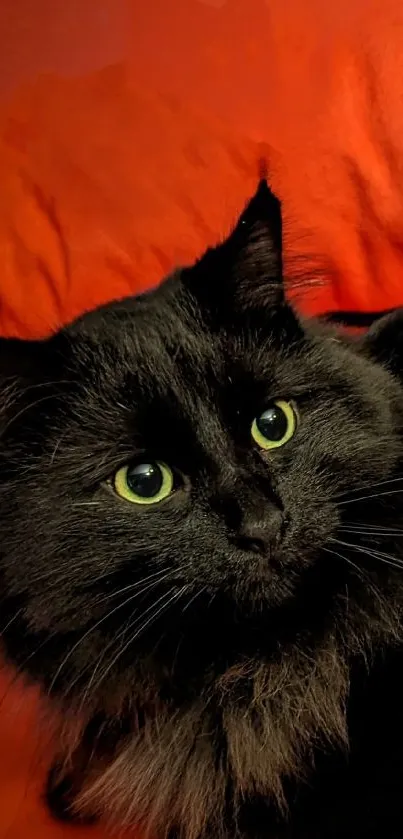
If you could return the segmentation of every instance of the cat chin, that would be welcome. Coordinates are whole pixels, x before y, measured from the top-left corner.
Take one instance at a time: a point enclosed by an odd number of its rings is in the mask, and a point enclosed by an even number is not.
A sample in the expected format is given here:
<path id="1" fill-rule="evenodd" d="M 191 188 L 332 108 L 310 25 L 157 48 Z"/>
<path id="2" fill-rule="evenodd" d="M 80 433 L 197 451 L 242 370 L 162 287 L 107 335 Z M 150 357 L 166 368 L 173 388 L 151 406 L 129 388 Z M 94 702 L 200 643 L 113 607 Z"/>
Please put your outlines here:
<path id="1" fill-rule="evenodd" d="M 85 817 L 99 816 L 113 827 L 140 825 L 145 835 L 166 836 L 172 829 L 185 839 L 198 839 L 206 834 L 222 837 L 235 834 L 244 803 L 259 796 L 285 816 L 287 812 L 287 782 L 308 780 L 318 750 L 349 749 L 346 713 L 354 662 L 358 657 L 367 664 L 375 650 L 401 641 L 401 606 L 379 598 L 370 612 L 343 606 L 330 632 L 308 653 L 306 644 L 292 644 L 270 663 L 251 658 L 231 667 L 217 677 L 209 689 L 192 702 L 176 708 L 159 700 L 148 705 L 123 734 L 116 728 L 106 747 L 102 732 L 93 737 L 79 736 L 77 748 L 64 764 L 73 779 L 74 799 L 71 803 L 72 811 Z"/>

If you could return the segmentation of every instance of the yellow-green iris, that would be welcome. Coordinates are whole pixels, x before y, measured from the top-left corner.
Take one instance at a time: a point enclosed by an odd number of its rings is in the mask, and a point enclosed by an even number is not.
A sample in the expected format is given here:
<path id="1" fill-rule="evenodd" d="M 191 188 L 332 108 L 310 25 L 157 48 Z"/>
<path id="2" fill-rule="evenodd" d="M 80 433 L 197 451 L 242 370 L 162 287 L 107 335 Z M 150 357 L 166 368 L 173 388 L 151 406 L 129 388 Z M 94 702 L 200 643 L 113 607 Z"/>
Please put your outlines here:
<path id="1" fill-rule="evenodd" d="M 288 442 L 295 432 L 297 424 L 297 419 L 296 414 L 292 406 L 289 402 L 282 400 L 277 400 L 270 405 L 260 416 L 254 419 L 251 429 L 252 438 L 263 450 L 269 450 L 283 446 Z"/>
<path id="2" fill-rule="evenodd" d="M 174 480 L 172 470 L 165 464 L 158 461 L 151 461 L 142 463 L 135 463 L 124 466 L 117 471 L 113 479 L 113 486 L 116 493 L 122 498 L 131 503 L 145 505 L 156 504 L 168 497 L 173 490 Z"/>

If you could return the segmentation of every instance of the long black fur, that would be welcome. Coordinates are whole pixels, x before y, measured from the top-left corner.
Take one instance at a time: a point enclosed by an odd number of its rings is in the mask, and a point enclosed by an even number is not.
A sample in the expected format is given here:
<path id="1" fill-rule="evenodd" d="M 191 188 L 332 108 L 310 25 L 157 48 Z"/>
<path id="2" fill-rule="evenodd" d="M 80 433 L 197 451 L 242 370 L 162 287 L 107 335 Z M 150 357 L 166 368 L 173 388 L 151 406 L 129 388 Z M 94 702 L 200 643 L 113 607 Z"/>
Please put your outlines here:
<path id="1" fill-rule="evenodd" d="M 103 307 L 42 342 L 0 342 L 1 411 L 0 470 L 0 598 L 4 652 L 15 667 L 37 683 L 63 713 L 59 759 L 49 778 L 48 800 L 58 817 L 101 818 L 115 825 L 138 824 L 156 838 L 175 832 L 185 839 L 248 837 L 252 839 L 328 839 L 402 836 L 403 720 L 402 660 L 403 535 L 403 314 L 398 312 L 378 320 L 364 337 L 351 337 L 324 321 L 304 320 L 288 305 L 282 284 L 281 207 L 263 180 L 229 238 L 190 267 L 176 272 L 154 292 Z M 142 508 L 119 499 L 109 485 L 116 468 L 135 459 L 165 461 L 175 472 L 175 493 L 160 504 Z M 295 436 L 283 447 L 265 453 L 251 440 L 251 423 L 273 399 L 293 400 L 300 418 Z"/>

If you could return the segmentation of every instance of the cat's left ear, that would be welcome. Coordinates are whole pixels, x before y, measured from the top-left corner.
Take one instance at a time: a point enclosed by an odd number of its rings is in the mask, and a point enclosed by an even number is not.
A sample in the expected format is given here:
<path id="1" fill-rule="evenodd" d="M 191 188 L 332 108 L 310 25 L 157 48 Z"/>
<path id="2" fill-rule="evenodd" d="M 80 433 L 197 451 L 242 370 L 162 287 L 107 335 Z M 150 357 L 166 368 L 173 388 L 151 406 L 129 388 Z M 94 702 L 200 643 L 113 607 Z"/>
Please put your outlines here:
<path id="1" fill-rule="evenodd" d="M 262 178 L 256 192 L 245 208 L 231 234 L 222 244 L 208 250 L 195 266 L 184 271 L 183 280 L 201 303 L 209 307 L 228 306 L 232 301 L 241 306 L 245 305 L 271 307 L 281 304 L 284 300 L 282 269 L 282 216 L 280 202 L 272 192 L 266 180 Z"/>
<path id="2" fill-rule="evenodd" d="M 379 318 L 370 328 L 363 339 L 364 348 L 368 351 L 371 357 L 387 368 L 390 372 L 403 381 L 403 307 L 391 313 Z"/>

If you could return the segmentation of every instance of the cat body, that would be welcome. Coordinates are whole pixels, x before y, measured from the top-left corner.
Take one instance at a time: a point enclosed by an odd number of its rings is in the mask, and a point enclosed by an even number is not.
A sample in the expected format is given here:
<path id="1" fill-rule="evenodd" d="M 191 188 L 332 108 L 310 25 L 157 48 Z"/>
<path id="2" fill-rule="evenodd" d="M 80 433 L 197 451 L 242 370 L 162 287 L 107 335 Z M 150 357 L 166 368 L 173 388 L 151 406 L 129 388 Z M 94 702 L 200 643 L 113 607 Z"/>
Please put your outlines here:
<path id="1" fill-rule="evenodd" d="M 375 323 L 365 336 L 353 338 L 328 323 L 300 318 L 285 297 L 282 281 L 280 206 L 263 180 L 230 236 L 191 267 L 176 272 L 151 294 L 101 307 L 43 342 L 1 341 L 2 433 L 0 447 L 0 598 L 4 650 L 12 664 L 39 685 L 64 718 L 59 761 L 50 776 L 48 798 L 55 812 L 73 818 L 104 818 L 115 827 L 136 824 L 156 838 L 170 834 L 189 839 L 243 836 L 252 839 L 330 839 L 401 835 L 403 748 L 402 703 L 403 514 L 403 314 L 395 312 Z"/>

